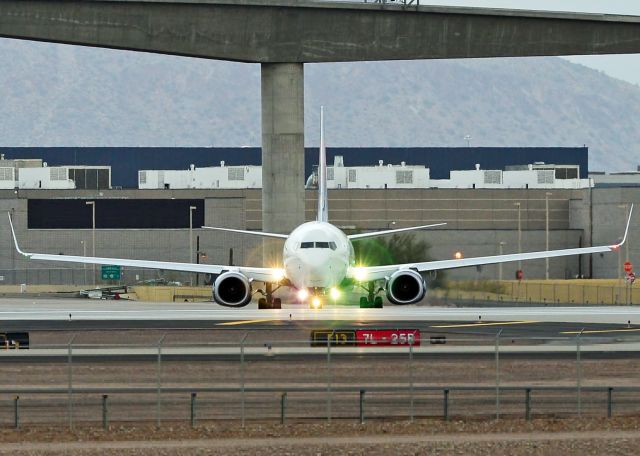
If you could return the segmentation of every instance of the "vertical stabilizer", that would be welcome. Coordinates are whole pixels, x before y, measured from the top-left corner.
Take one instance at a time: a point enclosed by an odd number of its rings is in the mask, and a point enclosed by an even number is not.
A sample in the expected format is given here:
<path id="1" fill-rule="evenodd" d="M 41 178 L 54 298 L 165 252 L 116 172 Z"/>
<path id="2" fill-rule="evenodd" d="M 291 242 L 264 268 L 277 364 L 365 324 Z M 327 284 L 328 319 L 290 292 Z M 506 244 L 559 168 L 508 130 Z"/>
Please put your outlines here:
<path id="1" fill-rule="evenodd" d="M 328 218 L 327 173 L 326 152 L 324 134 L 324 108 L 321 106 L 320 119 L 320 140 L 319 155 L 318 178 L 318 212 L 317 221 L 324 222 L 328 222 Z"/>

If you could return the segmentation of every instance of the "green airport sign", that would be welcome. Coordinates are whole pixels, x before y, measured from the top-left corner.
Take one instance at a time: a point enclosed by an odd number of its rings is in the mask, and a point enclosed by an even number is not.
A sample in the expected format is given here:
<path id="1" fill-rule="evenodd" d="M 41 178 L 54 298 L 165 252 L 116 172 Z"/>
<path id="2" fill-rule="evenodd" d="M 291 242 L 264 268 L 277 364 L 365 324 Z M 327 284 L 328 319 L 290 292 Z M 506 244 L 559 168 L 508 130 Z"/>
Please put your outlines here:
<path id="1" fill-rule="evenodd" d="M 113 265 L 101 265 L 101 274 L 102 280 L 121 280 L 121 266 Z"/>

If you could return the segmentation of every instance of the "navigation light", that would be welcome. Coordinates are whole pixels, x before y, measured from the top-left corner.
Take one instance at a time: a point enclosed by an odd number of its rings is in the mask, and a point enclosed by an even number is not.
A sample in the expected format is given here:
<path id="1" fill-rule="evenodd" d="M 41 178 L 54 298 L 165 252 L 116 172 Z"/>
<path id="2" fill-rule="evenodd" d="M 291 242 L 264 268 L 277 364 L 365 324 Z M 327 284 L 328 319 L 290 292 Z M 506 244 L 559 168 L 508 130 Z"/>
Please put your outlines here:
<path id="1" fill-rule="evenodd" d="M 298 291 L 298 298 L 300 301 L 304 301 L 308 298 L 309 294 L 308 290 L 305 288 L 303 288 Z"/>
<path id="2" fill-rule="evenodd" d="M 334 287 L 330 289 L 330 295 L 332 299 L 333 300 L 335 301 L 340 298 L 341 292 L 340 294 L 340 290 Z"/>

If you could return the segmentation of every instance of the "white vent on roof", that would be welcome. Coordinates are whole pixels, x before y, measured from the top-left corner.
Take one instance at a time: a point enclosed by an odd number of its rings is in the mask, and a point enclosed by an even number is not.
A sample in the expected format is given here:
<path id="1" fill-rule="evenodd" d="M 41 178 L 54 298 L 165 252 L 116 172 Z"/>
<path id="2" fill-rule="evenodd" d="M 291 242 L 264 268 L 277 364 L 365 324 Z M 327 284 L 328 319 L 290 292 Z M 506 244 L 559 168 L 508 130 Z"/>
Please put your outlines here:
<path id="1" fill-rule="evenodd" d="M 554 182 L 554 170 L 538 170 L 537 173 L 537 180 L 538 184 L 553 184 Z"/>
<path id="2" fill-rule="evenodd" d="M 501 184 L 502 182 L 502 171 L 498 170 L 485 170 L 484 173 L 484 183 L 487 184 Z"/>
<path id="3" fill-rule="evenodd" d="M 396 183 L 399 184 L 412 184 L 413 182 L 413 171 L 411 170 L 407 171 L 403 170 L 400 170 L 396 171 Z"/>
<path id="4" fill-rule="evenodd" d="M 356 182 L 357 178 L 357 171 L 354 169 L 349 169 L 348 172 L 348 181 L 354 183 Z"/>
<path id="5" fill-rule="evenodd" d="M 50 173 L 50 179 L 53 181 L 67 180 L 67 172 L 66 168 L 56 167 L 51 167 L 50 169 L 49 167 Z"/>
<path id="6" fill-rule="evenodd" d="M 0 180 L 5 181 L 9 181 L 14 180 L 13 177 L 13 168 L 7 168 L 9 167 L 5 168 L 0 168 Z"/>
<path id="7" fill-rule="evenodd" d="M 231 181 L 235 181 L 244 180 L 244 168 L 242 167 L 229 167 L 228 170 L 228 179 Z"/>

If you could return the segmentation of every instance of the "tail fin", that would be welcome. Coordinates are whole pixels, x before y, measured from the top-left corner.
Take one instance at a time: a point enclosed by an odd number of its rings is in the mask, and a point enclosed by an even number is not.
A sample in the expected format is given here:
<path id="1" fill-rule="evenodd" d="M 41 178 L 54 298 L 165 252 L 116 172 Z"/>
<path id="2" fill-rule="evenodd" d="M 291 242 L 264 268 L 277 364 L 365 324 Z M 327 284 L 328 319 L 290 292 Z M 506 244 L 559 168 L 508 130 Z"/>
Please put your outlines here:
<path id="1" fill-rule="evenodd" d="M 318 178 L 318 212 L 317 221 L 324 222 L 328 222 L 328 210 L 327 179 L 326 151 L 324 137 L 324 117 L 323 119 L 324 108 L 321 106 L 320 119 L 320 142 L 319 155 Z"/>

